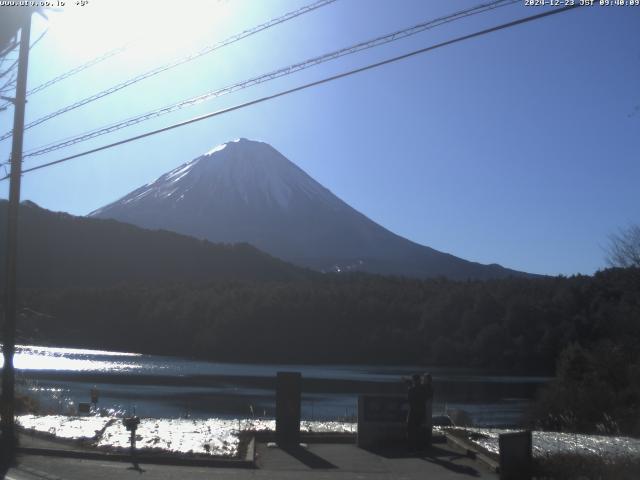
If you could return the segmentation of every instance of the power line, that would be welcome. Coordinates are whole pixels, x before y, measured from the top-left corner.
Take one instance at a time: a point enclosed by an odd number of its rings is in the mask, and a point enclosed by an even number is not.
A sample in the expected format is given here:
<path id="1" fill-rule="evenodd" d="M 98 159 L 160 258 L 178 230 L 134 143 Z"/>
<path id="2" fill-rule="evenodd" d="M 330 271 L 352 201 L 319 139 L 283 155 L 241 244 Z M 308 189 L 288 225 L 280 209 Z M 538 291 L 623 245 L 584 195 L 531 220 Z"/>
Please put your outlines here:
<path id="1" fill-rule="evenodd" d="M 109 51 L 67 71 L 37 86 L 32 89 L 27 91 L 27 96 L 34 94 L 70 77 L 106 60 L 129 49 L 130 42 L 115 49 Z M 1 105 L 0 109 L 10 104 L 8 103 Z M 32 48 L 41 38 L 40 36 L 37 41 L 32 46 Z"/>
<path id="2" fill-rule="evenodd" d="M 323 84 L 406 59 L 424 53 L 467 40 L 550 16 L 565 12 L 580 7 L 575 4 L 570 6 L 555 9 L 523 18 L 456 38 L 381 61 L 312 82 L 230 107 L 222 109 L 165 127 L 99 147 L 23 170 L 23 174 L 63 163 L 84 156 L 161 133 L 197 122 L 264 102 Z M 10 177 L 4 176 L 0 181 L 5 180 Z"/>
<path id="3" fill-rule="evenodd" d="M 132 42 L 131 42 L 108 52 L 60 75 L 28 91 L 27 95 L 33 94 L 80 72 L 114 56 L 127 50 L 130 46 Z M 206 48 L 196 53 L 183 58 L 185 62 L 197 58 L 206 53 L 200 53 L 207 49 Z M 176 66 L 182 64 L 173 62 L 168 65 Z M 189 58 L 189 60 L 184 59 Z"/>
<path id="4" fill-rule="evenodd" d="M 109 51 L 78 66 L 75 67 L 31 89 L 27 93 L 28 96 L 43 90 L 59 82 L 77 74 L 112 57 L 124 52 L 129 48 L 130 44 L 126 44 Z"/>
<path id="5" fill-rule="evenodd" d="M 19 59 L 17 57 L 10 66 L 0 73 L 0 78 L 8 74 L 13 70 L 17 68 Z M 37 39 L 33 42 L 29 48 L 32 49 L 41 41 L 48 31 L 48 28 L 39 35 Z M 11 102 L 7 102 L 7 103 L 0 105 L 0 111 L 3 110 L 6 106 L 11 104 Z M 4 59 L 5 58 L 0 58 L 0 66 Z M 0 57 L 4 57 L 1 53 Z M 20 44 L 18 42 L 16 45 Z"/>
<path id="6" fill-rule="evenodd" d="M 53 118 L 119 91 L 134 84 L 201 57 L 214 51 L 262 31 L 332 3 L 337 0 L 318 0 L 316 2 L 287 13 L 281 16 L 232 36 L 215 44 L 206 47 L 194 53 L 148 71 L 88 97 L 39 118 L 25 125 L 25 130 L 33 127 Z M 0 136 L 0 141 L 10 137 L 13 132 L 10 131 Z"/>
<path id="7" fill-rule="evenodd" d="M 18 76 L 12 72 L 17 69 L 19 61 L 17 57 L 9 67 L 0 73 L 0 78 L 8 75 L 9 77 L 5 83 L 0 86 L 0 94 L 4 93 L 13 87 Z M 9 100 L 0 105 L 0 112 L 6 110 L 9 106 L 13 105 L 13 101 L 4 95 L 0 95 L 0 98 L 7 100 Z M 35 41 L 30 44 L 29 50 L 33 49 L 42 39 L 48 31 L 46 28 L 38 37 Z M 2 65 L 4 58 L 0 58 L 0 66 Z M 15 45 L 19 45 L 18 41 Z M 4 57 L 1 53 L 0 57 Z"/>
<path id="8" fill-rule="evenodd" d="M 236 83 L 172 104 L 106 126 L 32 149 L 26 153 L 25 157 L 37 156 L 57 150 L 126 128 L 133 125 L 215 98 L 272 80 L 286 76 L 322 63 L 405 38 L 435 27 L 490 10 L 520 2 L 520 0 L 497 0 L 431 20 L 426 21 L 410 27 L 387 34 L 284 67 L 274 71 Z"/>
<path id="9" fill-rule="evenodd" d="M 33 49 L 44 37 L 47 33 L 49 29 L 45 29 L 38 37 L 30 46 L 30 49 Z M 9 73 L 16 68 L 18 63 L 18 59 L 16 59 L 12 65 L 5 71 L 0 73 L 0 78 L 5 75 Z M 4 111 L 9 106 L 13 104 L 10 100 L 0 105 L 0 111 Z M 0 92 L 2 92 L 8 87 L 12 84 L 13 80 L 10 80 L 1 87 L 0 88 Z"/>

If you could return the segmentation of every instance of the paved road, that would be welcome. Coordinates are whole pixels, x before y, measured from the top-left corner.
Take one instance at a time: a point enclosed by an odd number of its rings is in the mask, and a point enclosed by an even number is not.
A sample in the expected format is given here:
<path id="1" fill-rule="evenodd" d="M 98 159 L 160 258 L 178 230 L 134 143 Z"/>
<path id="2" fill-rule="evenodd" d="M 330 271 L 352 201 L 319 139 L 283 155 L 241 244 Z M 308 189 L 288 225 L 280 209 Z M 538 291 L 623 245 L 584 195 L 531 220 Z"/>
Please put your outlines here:
<path id="1" fill-rule="evenodd" d="M 130 464 L 119 462 L 25 455 L 20 458 L 18 466 L 11 469 L 5 478 L 12 480 L 45 480 L 160 479 L 228 479 L 237 480 L 254 479 L 311 480 L 330 479 L 334 480 L 351 479 L 375 480 L 390 479 L 429 479 L 433 480 L 482 479 L 498 479 L 496 475 L 482 465 L 450 448 L 445 444 L 438 444 L 423 456 L 409 457 L 400 452 L 371 452 L 359 449 L 355 445 L 333 444 L 312 444 L 306 449 L 302 448 L 286 451 L 279 448 L 270 448 L 264 444 L 257 444 L 257 469 L 210 468 L 204 467 L 179 467 L 143 464 L 138 471 Z"/>

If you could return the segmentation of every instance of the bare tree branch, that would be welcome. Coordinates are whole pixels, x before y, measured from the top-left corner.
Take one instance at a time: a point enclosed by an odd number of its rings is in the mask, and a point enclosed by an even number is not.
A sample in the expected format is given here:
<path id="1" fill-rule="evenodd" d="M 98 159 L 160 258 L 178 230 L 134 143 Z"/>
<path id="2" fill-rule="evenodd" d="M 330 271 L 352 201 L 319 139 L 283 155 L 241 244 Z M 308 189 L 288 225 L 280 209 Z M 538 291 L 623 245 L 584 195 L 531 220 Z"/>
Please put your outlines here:
<path id="1" fill-rule="evenodd" d="M 43 38 L 47 33 L 48 32 L 48 28 L 42 32 L 34 42 L 30 45 L 30 49 L 33 49 Z"/>
<path id="2" fill-rule="evenodd" d="M 612 267 L 640 267 L 640 224 L 636 224 L 620 230 L 618 233 L 610 235 L 609 240 L 609 245 L 607 249 L 607 254 L 606 261 Z"/>
<path id="3" fill-rule="evenodd" d="M 4 56 L 7 55 L 13 51 L 19 44 L 19 42 L 15 41 L 13 41 L 10 43 L 5 47 L 0 50 L 0 56 Z"/>
<path id="4" fill-rule="evenodd" d="M 8 68 L 1 72 L 0 73 L 0 78 L 1 78 L 8 74 L 13 70 L 15 69 L 18 63 L 18 59 L 16 59 Z"/>
<path id="5" fill-rule="evenodd" d="M 15 82 L 17 77 L 15 73 L 12 73 L 11 75 L 0 88 L 0 94 L 5 93 L 13 92 L 15 86 Z"/>

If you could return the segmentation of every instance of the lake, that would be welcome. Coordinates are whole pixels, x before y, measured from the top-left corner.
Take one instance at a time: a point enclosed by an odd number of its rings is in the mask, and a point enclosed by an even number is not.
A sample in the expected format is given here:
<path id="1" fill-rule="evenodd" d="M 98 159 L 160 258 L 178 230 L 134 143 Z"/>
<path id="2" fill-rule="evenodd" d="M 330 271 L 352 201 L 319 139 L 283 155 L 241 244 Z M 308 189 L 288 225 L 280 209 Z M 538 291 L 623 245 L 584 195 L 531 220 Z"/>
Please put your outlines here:
<path id="1" fill-rule="evenodd" d="M 18 390 L 37 398 L 44 413 L 76 413 L 78 402 L 90 402 L 90 389 L 96 387 L 99 393 L 98 407 L 109 414 L 133 414 L 154 418 L 273 418 L 275 406 L 275 376 L 277 371 L 299 371 L 303 377 L 302 417 L 307 420 L 349 419 L 355 417 L 358 393 L 402 393 L 406 391 L 402 378 L 417 372 L 432 372 L 435 388 L 434 415 L 453 409 L 465 410 L 478 426 L 516 426 L 539 388 L 550 379 L 546 377 L 502 375 L 498 373 L 473 369 L 415 366 L 339 365 L 290 365 L 223 363 L 162 356 L 81 349 L 18 345 L 14 361 Z"/>

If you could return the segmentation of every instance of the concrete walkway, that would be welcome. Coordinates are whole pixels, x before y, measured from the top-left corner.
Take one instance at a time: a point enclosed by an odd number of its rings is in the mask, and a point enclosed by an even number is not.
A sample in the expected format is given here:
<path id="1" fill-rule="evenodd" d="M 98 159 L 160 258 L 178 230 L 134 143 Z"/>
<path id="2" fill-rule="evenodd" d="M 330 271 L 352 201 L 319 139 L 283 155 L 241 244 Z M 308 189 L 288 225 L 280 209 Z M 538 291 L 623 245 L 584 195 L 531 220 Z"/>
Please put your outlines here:
<path id="1" fill-rule="evenodd" d="M 281 478 L 319 478 L 406 479 L 464 479 L 475 478 L 498 479 L 497 475 L 484 466 L 467 457 L 464 453 L 449 446 L 445 443 L 435 445 L 420 456 L 410 456 L 401 450 L 369 451 L 358 448 L 354 445 L 322 444 L 311 444 L 307 449 L 301 448 L 286 451 L 279 448 L 270 448 L 260 443 L 257 448 L 257 466 L 265 472 L 277 472 Z"/>
<path id="2" fill-rule="evenodd" d="M 421 479 L 446 480 L 479 478 L 484 479 L 498 479 L 497 475 L 481 464 L 468 457 L 461 451 L 449 446 L 445 443 L 437 444 L 423 455 L 412 457 L 401 451 L 390 450 L 374 452 L 362 450 L 351 444 L 312 444 L 307 447 L 284 450 L 277 447 L 271 448 L 266 444 L 260 442 L 256 447 L 256 469 L 217 468 L 140 464 L 138 469 L 124 462 L 32 455 L 21 455 L 17 466 L 9 470 L 5 478 L 12 480 L 66 480 L 147 478 L 160 480 L 176 478 L 185 479 L 292 479 L 361 479 L 365 480 L 392 479 Z"/>

